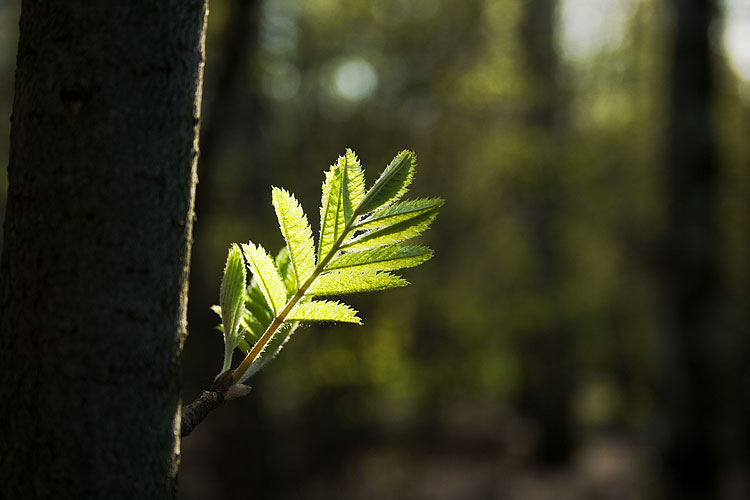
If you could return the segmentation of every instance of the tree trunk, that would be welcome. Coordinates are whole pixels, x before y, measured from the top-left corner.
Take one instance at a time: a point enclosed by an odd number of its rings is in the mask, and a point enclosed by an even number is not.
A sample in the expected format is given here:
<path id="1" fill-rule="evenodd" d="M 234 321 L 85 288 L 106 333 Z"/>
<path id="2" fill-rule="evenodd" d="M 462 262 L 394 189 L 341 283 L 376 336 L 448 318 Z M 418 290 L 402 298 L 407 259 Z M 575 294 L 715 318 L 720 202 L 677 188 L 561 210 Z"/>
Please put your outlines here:
<path id="1" fill-rule="evenodd" d="M 0 287 L 0 498 L 89 498 L 172 498 L 175 492 L 179 445 L 179 361 L 186 328 L 185 316 L 193 211 L 206 0 L 100 2 L 25 0 L 22 7 L 9 167 L 9 188 Z"/>
<path id="2" fill-rule="evenodd" d="M 709 31 L 716 7 L 712 1 L 673 0 L 675 34 L 670 87 L 671 99 L 669 112 L 665 182 L 667 209 L 666 230 L 660 251 L 662 335 L 660 353 L 660 392 L 657 397 L 661 407 L 660 447 L 665 489 L 663 499 L 718 499 L 718 456 L 716 446 L 718 397 L 721 392 L 717 380 L 719 358 L 717 350 L 722 329 L 718 317 L 719 295 L 717 205 L 718 164 L 712 120 L 713 75 Z"/>
<path id="3" fill-rule="evenodd" d="M 529 97 L 523 125 L 529 137 L 528 148 L 535 150 L 526 168 L 534 172 L 534 179 L 528 190 L 530 196 L 526 214 L 533 255 L 532 291 L 542 305 L 543 313 L 533 331 L 522 332 L 523 377 L 520 392 L 520 408 L 536 421 L 539 431 L 536 458 L 541 464 L 554 465 L 566 462 L 570 456 L 574 442 L 571 418 L 571 403 L 574 376 L 572 358 L 574 346 L 570 328 L 566 323 L 560 301 L 562 282 L 561 242 L 559 236 L 562 215 L 561 176 L 565 111 L 558 82 L 559 59 L 554 43 L 556 2 L 552 0 L 531 0 L 525 3 L 520 29 L 521 51 Z"/>

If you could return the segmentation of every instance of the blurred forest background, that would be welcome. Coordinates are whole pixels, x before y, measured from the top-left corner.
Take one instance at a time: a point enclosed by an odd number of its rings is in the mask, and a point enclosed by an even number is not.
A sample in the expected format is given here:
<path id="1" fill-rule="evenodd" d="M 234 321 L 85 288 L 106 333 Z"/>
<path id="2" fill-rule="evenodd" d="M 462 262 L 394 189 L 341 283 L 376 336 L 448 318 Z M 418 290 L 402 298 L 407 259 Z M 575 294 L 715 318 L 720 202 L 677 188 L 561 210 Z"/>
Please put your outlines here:
<path id="1" fill-rule="evenodd" d="M 180 499 L 541 499 L 750 498 L 750 333 L 749 329 L 750 1 L 726 0 L 718 3 L 675 0 L 211 0 L 189 315 L 190 332 L 184 355 L 184 400 L 192 400 L 221 368 L 222 344 L 210 306 L 218 301 L 219 282 L 229 243 L 251 239 L 276 252 L 282 243 L 270 201 L 271 184 L 296 192 L 308 214 L 317 214 L 323 171 L 349 146 L 357 152 L 371 181 L 400 148 L 416 150 L 420 164 L 412 195 L 441 195 L 448 202 L 424 241 L 437 251 L 432 261 L 407 274 L 411 287 L 353 299 L 366 325 L 310 327 L 299 333 L 275 362 L 253 381 L 254 393 L 213 413 L 182 445 Z M 0 115 L 10 117 L 20 0 L 0 2 Z M 9 119 L 0 119 L 0 157 L 7 158 Z M 8 186 L 3 168 L 0 193 Z"/>

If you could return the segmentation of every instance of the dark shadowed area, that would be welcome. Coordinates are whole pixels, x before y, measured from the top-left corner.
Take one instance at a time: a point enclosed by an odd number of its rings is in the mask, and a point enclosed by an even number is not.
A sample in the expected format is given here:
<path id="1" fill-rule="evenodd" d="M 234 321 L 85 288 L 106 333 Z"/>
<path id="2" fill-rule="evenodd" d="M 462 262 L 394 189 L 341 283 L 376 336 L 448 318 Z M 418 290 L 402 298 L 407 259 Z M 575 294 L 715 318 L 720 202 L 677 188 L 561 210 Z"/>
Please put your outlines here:
<path id="1" fill-rule="evenodd" d="M 251 240 L 276 253 L 283 243 L 271 202 L 271 185 L 294 191 L 317 230 L 323 171 L 350 147 L 360 156 L 369 184 L 400 149 L 415 150 L 420 163 L 410 196 L 441 196 L 447 203 L 422 241 L 436 251 L 431 261 L 404 274 L 411 286 L 350 299 L 365 324 L 304 327 L 270 366 L 251 380 L 252 394 L 216 410 L 182 442 L 178 498 L 183 500 L 282 499 L 741 500 L 750 496 L 750 6 L 744 0 L 377 0 L 210 0 L 199 165 L 188 316 L 190 333 L 183 352 L 183 401 L 192 401 L 222 368 L 223 344 L 213 311 L 229 244 Z M 0 155 L 7 162 L 20 0 L 3 0 L 0 7 Z M 0 207 L 5 207 L 6 169 L 0 175 Z"/>

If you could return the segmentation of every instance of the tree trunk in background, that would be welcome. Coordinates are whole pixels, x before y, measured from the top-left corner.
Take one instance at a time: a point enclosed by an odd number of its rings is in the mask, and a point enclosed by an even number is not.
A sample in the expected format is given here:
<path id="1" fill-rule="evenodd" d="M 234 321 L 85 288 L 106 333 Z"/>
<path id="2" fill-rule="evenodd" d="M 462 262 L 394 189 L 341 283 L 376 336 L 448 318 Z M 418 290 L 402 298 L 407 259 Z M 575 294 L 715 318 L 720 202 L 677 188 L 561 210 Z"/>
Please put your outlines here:
<path id="1" fill-rule="evenodd" d="M 179 447 L 179 361 L 186 328 L 185 316 L 191 237 L 206 0 L 176 2 L 71 0 L 52 2 L 26 0 L 22 9 L 9 169 L 9 189 L 0 293 L 0 498 L 124 498 L 164 499 L 174 497 Z"/>
<path id="2" fill-rule="evenodd" d="M 207 76 L 203 123 L 201 129 L 201 155 L 199 165 L 200 180 L 196 205 L 196 213 L 200 216 L 212 210 L 221 199 L 217 192 L 215 174 L 218 169 L 216 163 L 220 157 L 220 149 L 230 132 L 235 132 L 235 122 L 239 119 L 242 123 L 241 129 L 249 129 L 242 136 L 244 140 L 252 144 L 259 143 L 263 124 L 262 103 L 256 76 L 248 77 L 247 72 L 253 71 L 258 49 L 261 0 L 232 0 L 224 8 L 229 10 L 229 18 L 222 37 L 219 58 L 222 62 L 218 70 L 210 73 L 216 75 L 211 86 Z M 245 109 L 238 109 L 238 102 L 247 102 Z M 251 81 L 253 90 L 247 88 L 247 81 Z"/>
<path id="3" fill-rule="evenodd" d="M 556 1 L 552 0 L 532 0 L 525 3 L 520 28 L 521 53 L 525 71 L 529 100 L 523 125 L 529 138 L 530 164 L 524 167 L 533 171 L 527 210 L 528 228 L 532 251 L 532 292 L 542 304 L 542 311 L 533 330 L 522 333 L 522 379 L 520 393 L 520 408 L 536 421 L 539 432 L 535 458 L 541 463 L 552 465 L 567 462 L 572 450 L 573 440 L 570 410 L 573 385 L 572 360 L 573 343 L 569 327 L 565 324 L 560 303 L 562 272 L 560 231 L 562 202 L 561 189 L 561 171 L 564 161 L 562 153 L 565 112 L 557 79 L 559 63 L 554 41 Z"/>
<path id="4" fill-rule="evenodd" d="M 665 168 L 666 230 L 660 251 L 661 303 L 662 329 L 660 343 L 660 385 L 657 399 L 661 408 L 660 447 L 665 499 L 713 499 L 719 496 L 718 486 L 717 413 L 721 391 L 717 376 L 719 358 L 717 350 L 722 328 L 719 322 L 719 295 L 717 205 L 718 164 L 712 120 L 713 75 L 709 31 L 716 7 L 713 1 L 673 0 L 672 4 L 675 17 L 667 140 L 667 155 Z"/>

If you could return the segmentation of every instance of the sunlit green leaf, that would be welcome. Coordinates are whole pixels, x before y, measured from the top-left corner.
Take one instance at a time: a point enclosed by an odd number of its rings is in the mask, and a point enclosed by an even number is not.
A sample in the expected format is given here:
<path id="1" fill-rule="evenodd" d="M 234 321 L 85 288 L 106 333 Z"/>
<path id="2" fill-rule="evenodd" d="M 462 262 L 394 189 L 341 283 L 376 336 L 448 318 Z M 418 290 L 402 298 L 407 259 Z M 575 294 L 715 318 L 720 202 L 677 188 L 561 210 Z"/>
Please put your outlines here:
<path id="1" fill-rule="evenodd" d="M 287 244 L 288 253 L 296 276 L 297 286 L 301 285 L 312 273 L 315 267 L 315 251 L 312 232 L 305 214 L 296 198 L 284 189 L 273 187 L 272 192 L 272 200 L 283 236 Z"/>
<path id="2" fill-rule="evenodd" d="M 345 322 L 361 324 L 361 320 L 356 316 L 357 312 L 346 304 L 341 303 L 334 301 L 323 300 L 319 301 L 312 301 L 299 304 L 290 312 L 287 318 L 291 320 L 300 321 L 330 321 Z"/>
<path id="3" fill-rule="evenodd" d="M 427 229 L 438 214 L 438 208 L 434 208 L 388 226 L 368 231 L 356 237 L 341 247 L 347 251 L 356 250 L 360 250 L 395 243 L 412 238 L 417 236 Z"/>
<path id="4" fill-rule="evenodd" d="M 399 242 L 416 236 L 429 227 L 443 202 L 436 197 L 399 202 L 411 183 L 416 166 L 416 156 L 411 151 L 402 151 L 389 164 L 370 190 L 366 192 L 363 170 L 354 152 L 348 149 L 326 173 L 321 200 L 320 231 L 317 254 L 308 220 L 296 198 L 283 188 L 272 188 L 273 204 L 286 245 L 273 260 L 260 245 L 242 244 L 241 249 L 254 277 L 245 289 L 246 272 L 242 280 L 242 298 L 238 317 L 227 329 L 230 335 L 236 331 L 232 349 L 238 347 L 248 355 L 234 373 L 240 383 L 259 371 L 276 356 L 301 322 L 321 321 L 360 322 L 357 312 L 348 305 L 328 300 L 310 300 L 314 297 L 372 291 L 404 286 L 408 284 L 404 279 L 385 271 L 415 266 L 430 258 L 433 251 L 423 246 L 401 246 Z M 237 307 L 226 304 L 222 295 L 222 306 L 213 308 L 224 318 L 228 315 L 221 313 Z M 228 348 L 225 365 L 232 359 Z"/>
<path id="5" fill-rule="evenodd" d="M 287 291 L 285 286 L 272 259 L 261 246 L 250 243 L 242 245 L 242 249 L 249 264 L 254 277 L 257 281 L 258 285 L 274 314 L 278 314 L 282 309 L 286 303 Z"/>
<path id="6" fill-rule="evenodd" d="M 347 149 L 345 156 L 345 167 L 343 171 L 343 201 L 344 218 L 346 222 L 350 221 L 356 208 L 362 201 L 365 195 L 365 182 L 364 173 L 361 167 L 359 160 L 356 155 L 351 149 Z"/>
<path id="7" fill-rule="evenodd" d="M 390 245 L 367 250 L 345 253 L 332 261 L 326 269 L 327 271 L 342 270 L 356 270 L 360 271 L 379 270 L 392 270 L 417 266 L 432 257 L 432 250 L 422 246 L 406 246 Z"/>
<path id="8" fill-rule="evenodd" d="M 253 278 L 250 285 L 246 290 L 245 297 L 245 310 L 255 318 L 265 327 L 269 325 L 273 318 L 274 314 L 267 302 L 265 297 L 258 284 L 257 280 Z"/>
<path id="9" fill-rule="evenodd" d="M 242 316 L 241 325 L 245 331 L 244 338 L 249 341 L 252 342 L 256 341 L 263 333 L 270 323 L 270 321 L 264 324 L 254 315 L 247 312 Z"/>
<path id="10" fill-rule="evenodd" d="M 332 248 L 334 243 L 345 227 L 345 223 L 343 205 L 343 189 L 345 166 L 346 161 L 344 157 L 339 157 L 337 163 L 331 166 L 330 170 L 326 172 L 321 202 L 320 217 L 320 230 L 318 248 L 318 260 L 322 260 Z"/>
<path id="11" fill-rule="evenodd" d="M 437 198 L 417 198 L 419 199 L 405 201 L 392 204 L 374 212 L 370 215 L 356 224 L 353 228 L 358 231 L 377 229 L 395 224 L 423 214 L 426 212 L 435 211 L 444 204 L 444 200 Z"/>
<path id="12" fill-rule="evenodd" d="M 233 244 L 229 250 L 220 289 L 220 308 L 225 339 L 225 343 L 233 348 L 237 343 L 237 334 L 240 324 L 240 318 L 242 313 L 243 305 L 244 292 L 246 284 L 246 271 L 245 264 L 239 245 Z"/>
<path id="13" fill-rule="evenodd" d="M 384 272 L 368 271 L 363 272 L 353 271 L 337 271 L 321 275 L 314 283 L 310 290 L 308 290 L 308 294 L 320 296 L 329 295 L 340 295 L 354 293 L 376 291 L 405 286 L 409 283 L 401 277 Z"/>
<path id="14" fill-rule="evenodd" d="M 364 175 L 357 157 L 351 150 L 347 150 L 346 154 L 338 158 L 337 162 L 326 173 L 321 202 L 320 221 L 321 225 L 317 259 L 322 260 L 332 248 L 335 242 L 344 232 L 347 222 L 351 220 L 355 211 L 363 199 L 365 187 Z"/>
<path id="15" fill-rule="evenodd" d="M 390 163 L 382 173 L 371 189 L 367 192 L 358 210 L 359 213 L 367 213 L 389 204 L 401 198 L 406 192 L 412 180 L 416 167 L 416 156 L 413 152 L 405 150 L 399 153 Z"/>
<path id="16" fill-rule="evenodd" d="M 298 286 L 297 280 L 292 265 L 288 249 L 285 245 L 279 252 L 274 260 L 278 271 L 287 289 L 287 299 L 289 299 L 295 292 Z"/>

